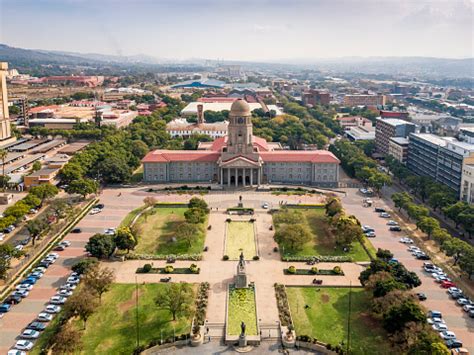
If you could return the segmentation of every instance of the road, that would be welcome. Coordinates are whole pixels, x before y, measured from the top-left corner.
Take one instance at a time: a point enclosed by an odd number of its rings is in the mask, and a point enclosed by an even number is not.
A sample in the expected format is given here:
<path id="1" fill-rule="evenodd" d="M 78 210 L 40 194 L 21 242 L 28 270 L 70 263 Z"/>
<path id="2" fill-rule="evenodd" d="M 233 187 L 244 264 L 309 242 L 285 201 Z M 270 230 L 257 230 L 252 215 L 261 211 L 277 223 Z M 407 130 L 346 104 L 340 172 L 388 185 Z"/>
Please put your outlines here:
<path id="1" fill-rule="evenodd" d="M 422 292 L 426 294 L 428 299 L 422 303 L 429 310 L 437 310 L 441 312 L 450 330 L 456 333 L 457 337 L 471 353 L 474 353 L 474 319 L 468 317 L 467 313 L 462 310 L 453 300 L 449 299 L 447 292 L 438 285 L 428 273 L 424 272 L 422 268 L 423 261 L 415 259 L 407 250 L 407 246 L 398 241 L 404 235 L 400 232 L 390 232 L 386 224 L 387 219 L 381 218 L 374 212 L 373 208 L 366 208 L 362 207 L 362 200 L 364 197 L 355 189 L 347 189 L 347 195 L 342 198 L 343 205 L 347 212 L 356 216 L 363 225 L 371 225 L 375 230 L 377 237 L 370 240 L 376 248 L 390 249 L 396 258 L 410 270 L 416 272 L 423 284 L 416 289 L 417 292 Z M 382 199 L 374 198 L 373 199 L 377 207 L 384 207 L 390 210 L 394 207 Z"/>

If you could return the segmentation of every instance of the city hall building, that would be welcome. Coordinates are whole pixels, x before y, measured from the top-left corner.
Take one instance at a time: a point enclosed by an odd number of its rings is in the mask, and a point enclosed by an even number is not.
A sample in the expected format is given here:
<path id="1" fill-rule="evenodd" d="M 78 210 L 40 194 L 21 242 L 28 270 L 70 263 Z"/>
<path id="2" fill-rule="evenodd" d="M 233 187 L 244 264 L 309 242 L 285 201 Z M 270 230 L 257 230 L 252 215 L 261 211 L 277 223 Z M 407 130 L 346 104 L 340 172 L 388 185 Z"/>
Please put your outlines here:
<path id="1" fill-rule="evenodd" d="M 280 143 L 268 142 L 264 139 L 254 136 L 252 124 L 250 107 L 246 101 L 239 99 L 231 105 L 227 135 L 210 142 L 202 142 L 197 150 L 156 150 L 149 153 L 142 159 L 144 170 L 144 181 L 148 183 L 217 183 L 225 187 L 242 186 L 258 186 L 262 184 L 297 184 L 312 185 L 324 187 L 336 187 L 339 180 L 339 161 L 331 152 L 324 150 L 302 151 L 294 151 L 282 150 Z"/>

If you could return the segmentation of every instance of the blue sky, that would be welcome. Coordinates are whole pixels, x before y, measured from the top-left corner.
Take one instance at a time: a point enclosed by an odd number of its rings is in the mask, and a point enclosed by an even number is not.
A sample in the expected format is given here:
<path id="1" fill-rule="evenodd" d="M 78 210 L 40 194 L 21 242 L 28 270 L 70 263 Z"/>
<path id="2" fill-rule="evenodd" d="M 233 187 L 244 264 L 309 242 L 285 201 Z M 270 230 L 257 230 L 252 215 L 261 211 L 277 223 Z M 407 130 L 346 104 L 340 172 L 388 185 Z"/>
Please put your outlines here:
<path id="1" fill-rule="evenodd" d="M 473 56 L 473 0 L 237 0 L 0 0 L 0 42 L 19 47 L 124 55 L 145 54 L 160 58 L 175 59 L 200 58 L 246 60 L 279 60 L 325 58 L 348 56 L 425 56 L 458 58 Z"/>

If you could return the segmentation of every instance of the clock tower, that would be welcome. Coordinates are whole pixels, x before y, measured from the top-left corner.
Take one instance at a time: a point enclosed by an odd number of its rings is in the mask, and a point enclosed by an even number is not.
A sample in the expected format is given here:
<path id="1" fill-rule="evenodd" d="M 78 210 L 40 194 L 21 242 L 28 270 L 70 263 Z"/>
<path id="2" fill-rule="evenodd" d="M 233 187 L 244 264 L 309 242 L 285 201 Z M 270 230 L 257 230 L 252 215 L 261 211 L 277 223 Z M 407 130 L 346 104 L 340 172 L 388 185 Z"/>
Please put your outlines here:
<path id="1" fill-rule="evenodd" d="M 254 153 L 253 142 L 253 133 L 250 108 L 247 102 L 241 98 L 233 102 L 229 115 L 228 135 L 227 146 L 227 153 L 243 155 Z"/>

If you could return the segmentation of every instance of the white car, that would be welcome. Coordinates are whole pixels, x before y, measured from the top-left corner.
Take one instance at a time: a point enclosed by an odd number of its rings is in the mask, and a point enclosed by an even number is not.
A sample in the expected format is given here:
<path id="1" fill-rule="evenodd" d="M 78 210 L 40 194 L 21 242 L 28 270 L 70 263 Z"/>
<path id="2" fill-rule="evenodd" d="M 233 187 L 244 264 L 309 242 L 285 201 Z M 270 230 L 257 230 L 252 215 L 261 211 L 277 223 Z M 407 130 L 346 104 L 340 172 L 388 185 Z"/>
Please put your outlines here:
<path id="1" fill-rule="evenodd" d="M 12 349 L 8 351 L 7 355 L 26 355 L 28 354 L 24 351 L 13 349 Z"/>
<path id="2" fill-rule="evenodd" d="M 420 251 L 420 248 L 416 246 L 412 246 L 414 245 L 410 246 L 409 246 L 407 250 L 411 252 L 416 251 Z"/>
<path id="3" fill-rule="evenodd" d="M 107 235 L 114 235 L 116 230 L 115 228 L 107 228 L 106 230 L 105 228 L 104 234 Z"/>
<path id="4" fill-rule="evenodd" d="M 457 293 L 461 293 L 462 295 L 463 291 L 462 290 L 456 287 L 449 287 L 447 290 L 448 293 L 450 294 Z"/>
<path id="5" fill-rule="evenodd" d="M 59 255 L 58 253 L 49 253 L 47 256 L 47 258 L 52 258 L 56 259 L 60 256 Z"/>
<path id="6" fill-rule="evenodd" d="M 71 244 L 71 242 L 67 240 L 63 240 L 65 241 L 62 241 L 58 244 L 65 246 L 65 247 L 69 247 Z"/>
<path id="7" fill-rule="evenodd" d="M 22 251 L 24 247 L 24 246 L 20 244 L 16 246 L 15 247 L 14 249 L 18 251 Z"/>
<path id="8" fill-rule="evenodd" d="M 429 324 L 433 325 L 437 323 L 445 324 L 445 322 L 442 318 L 434 317 L 432 318 L 427 318 L 428 325 Z"/>
<path id="9" fill-rule="evenodd" d="M 392 226 L 398 226 L 398 222 L 397 222 L 393 220 L 389 220 L 387 223 L 387 225 Z"/>
<path id="10" fill-rule="evenodd" d="M 93 210 L 92 208 L 89 214 L 91 215 L 94 215 L 99 213 L 103 210 L 97 208 L 93 208 Z"/>
<path id="11" fill-rule="evenodd" d="M 63 289 L 57 292 L 57 294 L 58 296 L 67 297 L 71 296 L 73 292 L 71 290 L 65 289 Z"/>
<path id="12" fill-rule="evenodd" d="M 457 304 L 460 306 L 462 306 L 471 304 L 471 301 L 468 299 L 464 298 L 460 298 L 456 300 Z"/>
<path id="13" fill-rule="evenodd" d="M 65 297 L 59 296 L 53 296 L 52 298 L 51 296 L 49 303 L 55 305 L 61 305 L 65 303 L 67 299 Z"/>
<path id="14" fill-rule="evenodd" d="M 37 319 L 38 321 L 43 322 L 48 322 L 52 320 L 53 319 L 53 315 L 49 313 L 43 312 L 42 312 L 38 314 Z"/>
<path id="15" fill-rule="evenodd" d="M 405 237 L 403 238 L 401 238 L 400 241 L 401 243 L 408 244 L 413 244 L 413 240 L 411 238 Z"/>
<path id="16" fill-rule="evenodd" d="M 31 350 L 34 344 L 33 342 L 26 340 L 20 340 L 18 341 L 17 341 L 14 347 L 15 349 L 22 350 L 27 350 L 25 351 Z"/>
<path id="17" fill-rule="evenodd" d="M 77 287 L 76 284 L 66 284 L 59 287 L 60 292 L 61 291 L 64 290 L 71 291 L 75 289 Z"/>
<path id="18" fill-rule="evenodd" d="M 474 305 L 470 304 L 467 304 L 463 306 L 463 310 L 466 312 L 471 312 L 469 311 L 474 310 Z"/>
<path id="19" fill-rule="evenodd" d="M 69 277 L 66 282 L 69 284 L 77 285 L 80 281 L 80 279 L 76 277 Z"/>
<path id="20" fill-rule="evenodd" d="M 59 313 L 61 311 L 61 307 L 57 305 L 47 305 L 44 311 L 47 313 L 54 314 Z"/>
<path id="21" fill-rule="evenodd" d="M 269 208 L 269 204 L 267 203 L 263 203 L 262 206 L 263 209 L 268 209 Z"/>
<path id="22" fill-rule="evenodd" d="M 24 290 L 31 291 L 33 287 L 33 285 L 27 284 L 21 284 L 16 286 L 16 290 Z"/>
<path id="23" fill-rule="evenodd" d="M 36 339 L 38 338 L 40 334 L 39 331 L 34 330 L 30 329 L 25 329 L 21 335 L 21 338 L 30 339 Z"/>
<path id="24" fill-rule="evenodd" d="M 446 324 L 442 323 L 434 323 L 432 326 L 432 327 L 434 330 L 439 332 L 448 331 L 448 328 Z"/>
<path id="25" fill-rule="evenodd" d="M 31 271 L 34 272 L 40 272 L 44 274 L 44 273 L 47 269 L 44 267 L 37 267 Z"/>
<path id="26" fill-rule="evenodd" d="M 456 336 L 454 332 L 450 331 L 444 331 L 439 333 L 442 339 L 447 340 L 452 339 L 456 339 Z"/>
<path id="27" fill-rule="evenodd" d="M 382 212 L 378 215 L 382 218 L 389 218 L 392 216 L 388 213 L 386 212 Z"/>

